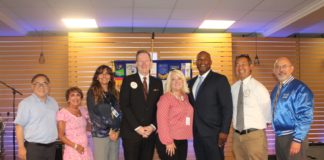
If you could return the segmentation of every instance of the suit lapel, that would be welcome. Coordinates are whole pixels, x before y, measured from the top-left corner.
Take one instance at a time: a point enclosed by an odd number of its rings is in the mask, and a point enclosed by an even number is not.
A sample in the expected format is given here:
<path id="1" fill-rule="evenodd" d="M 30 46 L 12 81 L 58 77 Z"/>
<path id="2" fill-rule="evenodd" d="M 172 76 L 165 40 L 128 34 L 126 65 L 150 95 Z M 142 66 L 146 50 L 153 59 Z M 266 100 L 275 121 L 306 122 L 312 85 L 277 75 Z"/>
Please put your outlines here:
<path id="1" fill-rule="evenodd" d="M 194 101 L 195 101 L 195 100 L 193 96 L 193 87 L 196 81 L 198 76 L 197 76 L 193 78 L 190 85 L 189 90 L 190 88 L 190 93 L 189 96 L 191 97 L 188 97 Z"/>
<path id="2" fill-rule="evenodd" d="M 210 71 L 202 83 L 196 96 L 196 98 L 197 100 L 200 94 L 204 89 L 204 88 L 207 84 L 211 76 L 212 71 Z"/>
<path id="3" fill-rule="evenodd" d="M 151 101 L 149 100 L 151 100 L 154 87 L 154 82 L 152 76 L 149 76 L 149 89 L 147 97 L 147 103 Z"/>

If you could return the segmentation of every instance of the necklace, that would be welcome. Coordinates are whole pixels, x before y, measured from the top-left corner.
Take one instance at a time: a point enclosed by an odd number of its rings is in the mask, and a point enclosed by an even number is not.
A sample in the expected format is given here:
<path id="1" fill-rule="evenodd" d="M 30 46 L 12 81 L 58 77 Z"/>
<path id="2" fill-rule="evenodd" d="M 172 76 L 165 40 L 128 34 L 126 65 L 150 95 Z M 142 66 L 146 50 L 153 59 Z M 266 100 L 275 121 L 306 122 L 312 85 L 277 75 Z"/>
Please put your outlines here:
<path id="1" fill-rule="evenodd" d="M 181 101 L 184 101 L 184 96 L 181 94 L 180 96 L 176 95 L 173 91 L 172 94 L 172 95 L 176 97 L 175 98 Z"/>

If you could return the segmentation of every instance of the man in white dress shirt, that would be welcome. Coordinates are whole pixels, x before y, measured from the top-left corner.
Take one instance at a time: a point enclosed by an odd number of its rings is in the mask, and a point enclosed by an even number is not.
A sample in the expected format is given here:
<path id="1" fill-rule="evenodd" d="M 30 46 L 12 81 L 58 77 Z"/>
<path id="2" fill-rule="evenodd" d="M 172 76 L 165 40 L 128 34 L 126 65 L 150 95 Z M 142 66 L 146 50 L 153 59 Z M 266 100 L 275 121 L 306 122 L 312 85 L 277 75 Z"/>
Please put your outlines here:
<path id="1" fill-rule="evenodd" d="M 238 55 L 235 60 L 235 68 L 236 74 L 238 81 L 231 86 L 232 95 L 233 103 L 233 125 L 234 129 L 233 142 L 233 149 L 234 155 L 236 160 L 268 160 L 267 141 L 265 129 L 266 129 L 267 125 L 271 123 L 271 103 L 269 93 L 265 86 L 251 76 L 253 65 L 251 59 L 248 55 Z"/>

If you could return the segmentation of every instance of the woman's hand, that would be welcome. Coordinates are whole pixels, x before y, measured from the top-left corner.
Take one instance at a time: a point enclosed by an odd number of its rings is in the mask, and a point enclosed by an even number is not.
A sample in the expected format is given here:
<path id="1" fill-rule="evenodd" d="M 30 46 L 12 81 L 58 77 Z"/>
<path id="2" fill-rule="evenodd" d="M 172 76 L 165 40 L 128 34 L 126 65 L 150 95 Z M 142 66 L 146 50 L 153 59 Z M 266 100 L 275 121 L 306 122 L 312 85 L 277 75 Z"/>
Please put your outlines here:
<path id="1" fill-rule="evenodd" d="M 109 138 L 113 141 L 117 141 L 119 136 L 119 131 L 115 132 L 117 131 L 110 130 L 109 134 Z"/>
<path id="2" fill-rule="evenodd" d="M 166 152 L 169 156 L 173 156 L 175 153 L 175 151 L 176 147 L 174 143 L 172 143 L 167 145 L 166 146 Z"/>
<path id="3" fill-rule="evenodd" d="M 84 147 L 80 145 L 76 144 L 77 147 L 75 149 L 79 152 L 77 153 L 83 154 L 84 152 Z"/>

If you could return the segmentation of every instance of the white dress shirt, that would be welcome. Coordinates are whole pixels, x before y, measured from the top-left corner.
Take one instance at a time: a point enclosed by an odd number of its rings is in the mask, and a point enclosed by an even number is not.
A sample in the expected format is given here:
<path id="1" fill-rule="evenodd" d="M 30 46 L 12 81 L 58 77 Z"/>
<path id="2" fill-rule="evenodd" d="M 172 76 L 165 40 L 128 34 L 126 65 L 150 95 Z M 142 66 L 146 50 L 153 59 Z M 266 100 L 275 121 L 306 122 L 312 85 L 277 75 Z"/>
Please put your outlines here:
<path id="1" fill-rule="evenodd" d="M 195 97 L 198 96 L 194 94 L 198 93 L 196 91 L 200 76 L 201 78 L 202 76 L 202 78 L 201 82 L 202 80 L 201 84 L 202 84 L 207 76 L 211 70 L 208 71 L 202 75 L 197 76 L 197 78 L 194 84 L 192 90 L 194 98 Z"/>
<path id="2" fill-rule="evenodd" d="M 254 128 L 259 129 L 265 129 L 267 123 L 271 123 L 272 118 L 271 109 L 271 104 L 269 92 L 260 82 L 256 80 L 250 75 L 250 76 L 244 79 L 243 81 L 243 85 L 244 101 L 243 99 L 244 105 L 244 129 Z M 237 107 L 238 97 L 241 81 L 242 80 L 239 80 L 231 86 L 232 97 L 233 101 L 233 126 L 235 130 L 236 128 L 236 123 Z"/>

